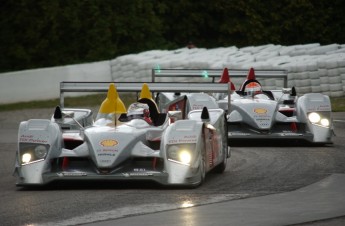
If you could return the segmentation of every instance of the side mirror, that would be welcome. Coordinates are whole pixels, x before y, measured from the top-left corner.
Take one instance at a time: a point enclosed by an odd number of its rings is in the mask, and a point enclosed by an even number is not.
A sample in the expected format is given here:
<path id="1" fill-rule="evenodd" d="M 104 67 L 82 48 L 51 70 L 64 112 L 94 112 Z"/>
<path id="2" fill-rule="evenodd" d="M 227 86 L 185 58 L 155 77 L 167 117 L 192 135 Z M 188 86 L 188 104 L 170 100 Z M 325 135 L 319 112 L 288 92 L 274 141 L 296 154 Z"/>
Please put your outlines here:
<path id="1" fill-rule="evenodd" d="M 283 88 L 282 90 L 283 94 L 291 94 L 292 93 L 292 89 L 290 88 Z"/>

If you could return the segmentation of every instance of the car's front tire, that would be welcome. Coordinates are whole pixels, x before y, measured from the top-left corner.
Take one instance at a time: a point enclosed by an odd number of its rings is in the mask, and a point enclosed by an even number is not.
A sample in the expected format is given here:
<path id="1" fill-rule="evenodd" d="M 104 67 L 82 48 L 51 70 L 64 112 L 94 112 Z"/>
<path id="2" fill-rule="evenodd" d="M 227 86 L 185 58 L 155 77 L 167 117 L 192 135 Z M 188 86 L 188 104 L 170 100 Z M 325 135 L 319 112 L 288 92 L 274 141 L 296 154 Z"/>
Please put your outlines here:
<path id="1" fill-rule="evenodd" d="M 222 134 L 222 143 L 223 161 L 221 163 L 214 168 L 213 172 L 218 173 L 220 173 L 219 174 L 224 172 L 227 166 L 227 160 L 230 155 L 230 153 L 227 140 L 228 140 L 227 135 L 227 125 L 225 120 L 224 125 L 224 130 Z"/>

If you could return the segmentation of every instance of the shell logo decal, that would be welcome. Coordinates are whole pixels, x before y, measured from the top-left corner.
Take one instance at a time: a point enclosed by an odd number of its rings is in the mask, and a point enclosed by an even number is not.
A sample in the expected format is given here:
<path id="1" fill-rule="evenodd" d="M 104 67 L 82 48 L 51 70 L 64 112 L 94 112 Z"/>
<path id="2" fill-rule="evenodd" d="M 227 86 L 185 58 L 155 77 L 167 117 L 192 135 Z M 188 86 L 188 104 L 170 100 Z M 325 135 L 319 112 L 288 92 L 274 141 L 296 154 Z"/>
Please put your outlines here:
<path id="1" fill-rule="evenodd" d="M 258 114 L 265 114 L 267 111 L 267 109 L 261 108 L 258 108 L 254 109 L 254 112 Z"/>
<path id="2" fill-rule="evenodd" d="M 103 140 L 100 142 L 100 146 L 101 145 L 104 147 L 110 147 L 115 146 L 119 143 L 118 142 L 117 140 L 110 139 L 106 139 L 108 140 Z"/>

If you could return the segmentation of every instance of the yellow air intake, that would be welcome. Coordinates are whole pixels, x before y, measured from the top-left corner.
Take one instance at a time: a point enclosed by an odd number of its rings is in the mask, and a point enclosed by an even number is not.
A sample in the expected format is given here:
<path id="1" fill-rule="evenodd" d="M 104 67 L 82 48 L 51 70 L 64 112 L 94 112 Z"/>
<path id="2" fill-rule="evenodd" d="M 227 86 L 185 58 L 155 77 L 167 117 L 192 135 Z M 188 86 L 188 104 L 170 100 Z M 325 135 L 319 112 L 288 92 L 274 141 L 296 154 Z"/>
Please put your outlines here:
<path id="1" fill-rule="evenodd" d="M 96 120 L 100 118 L 106 118 L 110 115 L 108 114 L 117 114 L 126 113 L 126 108 L 124 104 L 120 98 L 115 87 L 114 83 L 110 83 L 106 99 L 103 101 L 100 107 Z"/>
<path id="2" fill-rule="evenodd" d="M 156 103 L 152 97 L 152 94 L 147 84 L 145 82 L 142 86 L 142 89 L 139 98 L 138 102 L 144 103 L 148 104 L 150 110 L 151 118 L 159 117 L 158 116 L 159 110 Z"/>
<path id="3" fill-rule="evenodd" d="M 153 100 L 151 92 L 147 84 L 145 82 L 142 87 L 142 88 L 139 99 L 145 98 Z"/>

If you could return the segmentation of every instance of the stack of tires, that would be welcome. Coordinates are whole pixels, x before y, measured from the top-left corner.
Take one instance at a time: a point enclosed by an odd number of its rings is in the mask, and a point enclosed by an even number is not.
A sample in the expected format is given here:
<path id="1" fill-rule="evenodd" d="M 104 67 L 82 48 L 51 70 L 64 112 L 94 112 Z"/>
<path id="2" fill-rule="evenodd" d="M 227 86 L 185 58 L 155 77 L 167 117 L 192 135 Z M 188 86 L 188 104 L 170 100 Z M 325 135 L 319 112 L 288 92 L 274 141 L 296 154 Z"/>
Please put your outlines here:
<path id="1" fill-rule="evenodd" d="M 295 86 L 299 94 L 310 93 L 322 93 L 334 97 L 345 96 L 345 45 L 333 44 L 323 46 L 318 43 L 312 43 L 310 44 L 287 46 L 275 45 L 271 44 L 259 46 L 250 46 L 242 48 L 238 48 L 233 46 L 210 49 L 198 48 L 191 49 L 185 48 L 174 50 L 156 50 L 146 51 L 141 53 L 122 56 L 110 61 L 111 74 L 114 81 L 126 81 L 147 82 L 151 81 L 151 71 L 154 67 L 158 70 L 164 68 L 197 69 L 220 69 L 226 67 L 233 69 L 248 69 L 252 67 L 255 69 L 283 69 L 288 71 L 288 87 Z M 284 84 L 282 79 L 260 79 L 261 84 L 267 89 L 281 89 Z M 165 81 L 192 81 L 185 78 L 166 78 Z M 236 88 L 240 86 L 244 79 L 242 78 L 233 78 Z"/>

